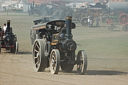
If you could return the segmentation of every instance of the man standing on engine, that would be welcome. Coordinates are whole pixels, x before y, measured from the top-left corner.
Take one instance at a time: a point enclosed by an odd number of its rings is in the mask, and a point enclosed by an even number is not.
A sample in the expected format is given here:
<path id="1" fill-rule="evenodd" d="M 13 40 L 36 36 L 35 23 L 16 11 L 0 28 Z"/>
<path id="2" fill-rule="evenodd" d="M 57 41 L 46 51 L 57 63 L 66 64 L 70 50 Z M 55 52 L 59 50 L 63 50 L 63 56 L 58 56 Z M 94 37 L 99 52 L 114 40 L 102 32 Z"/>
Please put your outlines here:
<path id="1" fill-rule="evenodd" d="M 6 34 L 6 28 L 7 30 L 6 22 L 3 27 L 4 34 L 5 32 Z"/>

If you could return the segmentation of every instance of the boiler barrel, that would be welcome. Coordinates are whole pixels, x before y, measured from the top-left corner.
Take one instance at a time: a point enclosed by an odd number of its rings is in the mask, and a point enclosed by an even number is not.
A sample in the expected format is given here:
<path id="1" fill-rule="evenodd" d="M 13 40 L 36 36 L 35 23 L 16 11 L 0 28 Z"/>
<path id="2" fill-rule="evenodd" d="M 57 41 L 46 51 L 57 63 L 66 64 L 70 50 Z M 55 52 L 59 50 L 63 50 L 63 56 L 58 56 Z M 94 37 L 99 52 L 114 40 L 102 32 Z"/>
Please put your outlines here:
<path id="1" fill-rule="evenodd" d="M 127 12 L 128 10 L 128 2 L 108 2 L 107 5 L 112 11 L 119 12 Z"/>

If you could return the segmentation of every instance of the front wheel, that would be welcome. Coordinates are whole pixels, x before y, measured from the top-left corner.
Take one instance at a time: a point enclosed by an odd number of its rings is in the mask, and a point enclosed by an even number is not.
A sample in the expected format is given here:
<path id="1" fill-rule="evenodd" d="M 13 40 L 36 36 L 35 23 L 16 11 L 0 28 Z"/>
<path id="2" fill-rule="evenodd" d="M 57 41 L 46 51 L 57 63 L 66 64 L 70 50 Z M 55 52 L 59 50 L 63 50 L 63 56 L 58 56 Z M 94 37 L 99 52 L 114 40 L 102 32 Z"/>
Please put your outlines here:
<path id="1" fill-rule="evenodd" d="M 85 74 L 87 67 L 87 56 L 85 52 L 85 51 L 82 50 L 78 52 L 77 57 L 77 70 L 78 74 Z"/>
<path id="2" fill-rule="evenodd" d="M 58 49 L 54 49 L 51 51 L 50 58 L 50 70 L 52 74 L 58 74 L 60 63 L 60 53 Z"/>

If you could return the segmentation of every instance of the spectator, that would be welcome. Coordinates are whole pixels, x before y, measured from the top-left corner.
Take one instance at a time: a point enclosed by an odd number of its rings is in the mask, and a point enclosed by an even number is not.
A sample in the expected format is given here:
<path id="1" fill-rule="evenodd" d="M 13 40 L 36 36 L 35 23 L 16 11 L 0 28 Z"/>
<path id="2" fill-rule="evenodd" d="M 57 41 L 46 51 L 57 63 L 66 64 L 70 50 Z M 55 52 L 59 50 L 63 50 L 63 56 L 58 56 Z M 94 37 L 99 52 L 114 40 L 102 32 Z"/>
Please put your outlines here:
<path id="1" fill-rule="evenodd" d="M 88 27 L 90 27 L 90 16 L 88 16 Z"/>
<path id="2" fill-rule="evenodd" d="M 4 24 L 3 29 L 4 33 L 5 33 L 7 28 L 6 24 Z"/>
<path id="3" fill-rule="evenodd" d="M 99 23 L 100 19 L 98 16 L 96 19 L 96 27 L 99 27 Z"/>

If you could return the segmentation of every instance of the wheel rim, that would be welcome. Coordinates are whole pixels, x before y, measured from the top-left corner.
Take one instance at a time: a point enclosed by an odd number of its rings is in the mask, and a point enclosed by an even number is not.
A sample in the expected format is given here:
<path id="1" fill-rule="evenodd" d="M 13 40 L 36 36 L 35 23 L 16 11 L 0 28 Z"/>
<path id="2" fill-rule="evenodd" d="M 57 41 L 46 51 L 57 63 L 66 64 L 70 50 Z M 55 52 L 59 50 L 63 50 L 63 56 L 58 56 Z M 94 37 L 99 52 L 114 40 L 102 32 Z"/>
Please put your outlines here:
<path id="1" fill-rule="evenodd" d="M 16 41 L 15 53 L 16 55 L 18 53 L 19 45 Z"/>
<path id="2" fill-rule="evenodd" d="M 58 74 L 60 62 L 60 55 L 58 50 L 56 49 L 51 51 L 50 60 L 50 70 L 52 74 Z"/>
<path id="3" fill-rule="evenodd" d="M 79 58 L 77 68 L 78 66 L 78 72 L 81 72 L 83 69 L 84 62 L 83 61 L 83 57 L 80 53 L 79 56 Z"/>
<path id="4" fill-rule="evenodd" d="M 78 74 L 85 74 L 87 67 L 87 56 L 85 52 L 83 51 L 79 51 L 77 57 L 77 68 Z"/>
<path id="5" fill-rule="evenodd" d="M 84 26 L 88 25 L 87 24 L 87 18 L 82 18 L 81 20 L 81 24 Z"/>
<path id="6" fill-rule="evenodd" d="M 40 67 L 40 46 L 38 42 L 35 42 L 34 49 L 33 50 L 34 58 L 33 56 L 35 67 L 38 68 Z"/>

